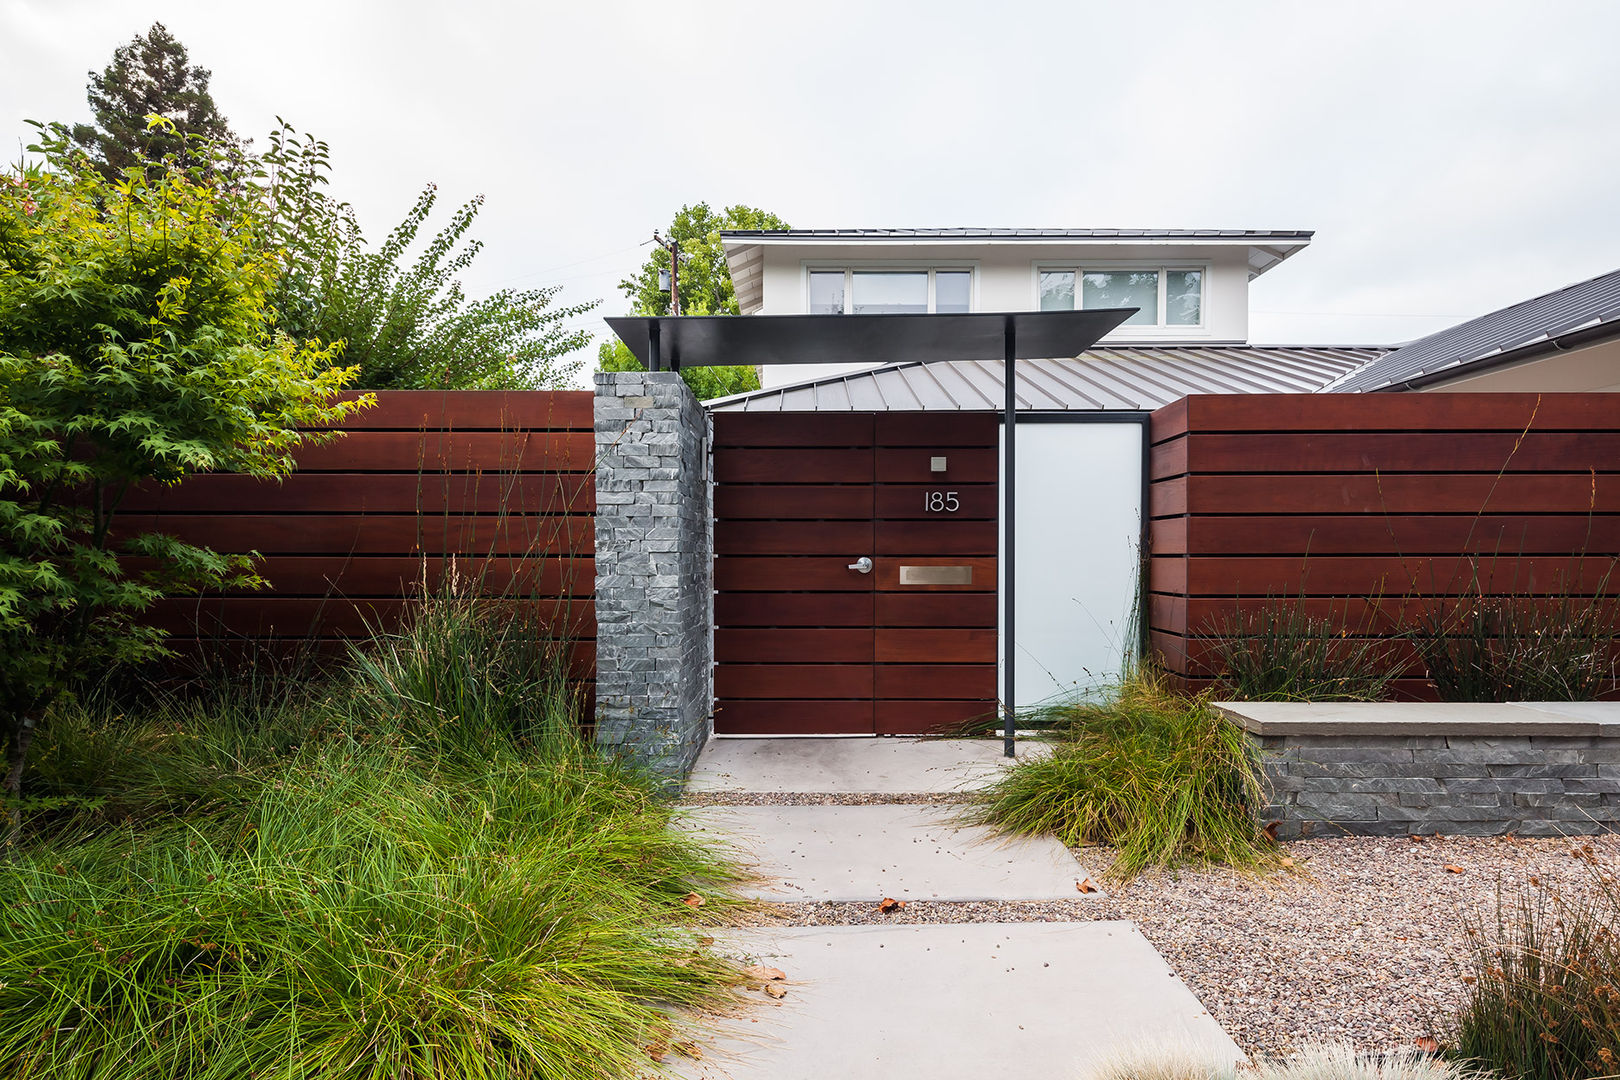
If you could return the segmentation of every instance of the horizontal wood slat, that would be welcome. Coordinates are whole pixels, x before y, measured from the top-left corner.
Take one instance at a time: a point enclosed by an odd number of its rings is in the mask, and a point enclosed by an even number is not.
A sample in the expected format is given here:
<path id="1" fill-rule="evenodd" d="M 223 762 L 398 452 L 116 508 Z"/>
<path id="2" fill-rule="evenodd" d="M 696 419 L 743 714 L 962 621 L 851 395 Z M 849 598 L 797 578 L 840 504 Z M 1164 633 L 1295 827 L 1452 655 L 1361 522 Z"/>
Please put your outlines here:
<path id="1" fill-rule="evenodd" d="M 506 431 L 567 430 L 589 432 L 594 430 L 594 394 L 590 391 L 422 391 L 377 391 L 375 405 L 351 414 L 340 427 L 345 431 L 381 430 L 439 431 L 500 430 Z M 345 394 L 344 399 L 353 400 L 358 394 Z"/>
<path id="2" fill-rule="evenodd" d="M 729 452 L 737 449 L 761 447 L 805 448 L 810 447 L 853 447 L 865 450 L 872 445 L 875 417 L 871 414 L 847 413 L 785 413 L 753 414 L 721 411 L 713 413 L 716 450 Z"/>
<path id="3" fill-rule="evenodd" d="M 800 482 L 817 484 L 846 483 L 869 484 L 872 478 L 872 454 L 869 449 L 827 448 L 793 449 L 741 449 L 717 446 L 714 455 L 714 472 L 717 483 L 789 483 Z"/>
<path id="4" fill-rule="evenodd" d="M 771 700 L 719 699 L 716 704 L 715 729 L 718 734 L 778 735 L 807 734 L 873 734 L 873 701 L 870 697 L 853 700 Z"/>
<path id="5" fill-rule="evenodd" d="M 873 488 L 865 484 L 853 485 L 734 484 L 718 486 L 715 492 L 715 514 L 718 520 L 772 520 L 791 521 L 842 519 L 870 522 L 874 514 Z"/>
<path id="6" fill-rule="evenodd" d="M 353 431 L 324 444 L 301 447 L 293 455 L 300 471 L 413 473 L 428 472 L 587 472 L 595 467 L 595 438 L 592 432 L 387 432 Z"/>
<path id="7" fill-rule="evenodd" d="M 888 701 L 880 700 L 874 703 L 874 723 L 881 732 L 898 735 L 917 735 L 946 733 L 954 728 L 991 719 L 996 715 L 996 704 L 992 701 L 937 700 L 933 701 Z"/>
<path id="8" fill-rule="evenodd" d="M 723 698 L 774 699 L 843 699 L 872 697 L 874 686 L 872 665 L 866 664 L 760 664 L 726 663 L 716 669 L 715 696 Z"/>
<path id="9" fill-rule="evenodd" d="M 252 551 L 340 556 L 354 554 L 511 555 L 518 554 L 555 555 L 592 552 L 594 545 L 594 523 L 591 517 L 392 515 L 223 515 L 135 514 L 119 516 L 113 532 L 122 536 L 160 530 L 192 542 L 231 552 Z"/>
<path id="10" fill-rule="evenodd" d="M 258 570 L 270 590 L 159 601 L 151 613 L 180 649 L 249 652 L 263 646 L 284 654 L 306 646 L 322 655 L 343 655 L 342 640 L 397 627 L 424 590 L 438 591 L 454 576 L 457 589 L 530 606 L 558 632 L 574 637 L 576 676 L 594 679 L 594 621 L 594 418 L 591 392 L 378 392 L 378 405 L 349 417 L 339 438 L 297 452 L 301 470 L 276 484 L 228 474 L 198 475 L 176 487 L 133 491 L 114 527 L 122 534 L 156 529 L 223 552 L 261 552 Z"/>
<path id="11" fill-rule="evenodd" d="M 1276 604 L 1281 596 L 1311 616 L 1333 619 L 1351 634 L 1378 634 L 1408 665 L 1400 693 L 1423 696 L 1422 666 L 1409 641 L 1397 639 L 1425 613 L 1452 611 L 1459 596 L 1620 595 L 1620 395 L 1397 394 L 1196 396 L 1153 414 L 1150 640 L 1171 672 L 1192 681 L 1212 677 L 1210 633 L 1223 616 Z"/>
<path id="12" fill-rule="evenodd" d="M 1363 473 L 1372 472 L 1468 473 L 1583 472 L 1589 469 L 1610 470 L 1620 466 L 1620 431 L 1559 432 L 1428 432 L 1372 433 L 1356 431 L 1301 434 L 1190 434 L 1186 437 L 1188 470 L 1197 473 Z"/>
<path id="13" fill-rule="evenodd" d="M 887 627 L 975 627 L 995 629 L 998 618 L 998 599 L 994 593 L 946 593 L 884 592 L 876 594 L 875 625 Z"/>
<path id="14" fill-rule="evenodd" d="M 875 656 L 878 663 L 922 664 L 937 663 L 992 663 L 996 661 L 997 643 L 995 629 L 904 629 L 880 628 L 876 631 Z"/>
<path id="15" fill-rule="evenodd" d="M 943 488 L 958 483 L 997 483 L 999 468 L 999 451 L 993 448 L 955 449 L 940 455 L 934 455 L 925 448 L 910 449 L 879 448 L 875 456 L 875 479 L 881 484 L 928 484 Z M 943 472 L 933 472 L 931 463 L 934 456 L 947 457 L 947 469 Z"/>
<path id="16" fill-rule="evenodd" d="M 715 553 L 726 555 L 831 555 L 835 558 L 844 557 L 848 561 L 870 553 L 872 546 L 872 526 L 870 522 L 780 521 L 729 521 L 715 531 Z"/>
<path id="17" fill-rule="evenodd" d="M 719 593 L 715 599 L 715 624 L 720 627 L 762 626 L 829 627 L 869 627 L 873 625 L 873 594 L 869 592 L 732 592 Z"/>
<path id="18" fill-rule="evenodd" d="M 997 690 L 997 667 L 992 664 L 880 664 L 875 667 L 876 696 L 881 699 L 957 699 L 977 701 L 994 701 Z"/>
<path id="19" fill-rule="evenodd" d="M 1377 431 L 1401 430 L 1423 432 L 1478 431 L 1496 430 L 1518 432 L 1532 424 L 1539 431 L 1612 429 L 1620 395 L 1572 393 L 1523 394 L 1437 393 L 1382 393 L 1374 395 L 1198 395 L 1185 399 L 1186 405 L 1178 411 L 1176 403 L 1154 413 L 1152 427 L 1155 442 L 1190 429 L 1197 432 Z"/>
<path id="20" fill-rule="evenodd" d="M 890 412 L 876 415 L 875 445 L 879 447 L 916 447 L 946 451 L 952 448 L 976 448 L 995 447 L 999 439 L 1000 417 L 995 413 L 966 412 L 950 415 L 933 412 Z"/>
<path id="21" fill-rule="evenodd" d="M 720 664 L 773 662 L 794 664 L 813 663 L 841 663 L 870 664 L 873 653 L 873 630 L 869 628 L 807 628 L 739 629 L 717 628 L 714 633 L 716 658 Z"/>
<path id="22" fill-rule="evenodd" d="M 1160 522 L 1152 523 L 1153 552 L 1165 554 L 1244 554 L 1267 555 L 1313 552 L 1342 554 L 1435 555 L 1475 554 L 1500 556 L 1562 554 L 1585 550 L 1604 552 L 1620 551 L 1620 516 L 1466 516 L 1368 515 L 1354 516 L 1301 516 L 1187 517 L 1184 540 L 1178 528 L 1160 528 Z"/>
<path id="23" fill-rule="evenodd" d="M 121 508 L 122 512 L 328 514 L 336 510 L 351 514 L 419 513 L 424 515 L 493 514 L 592 514 L 595 509 L 595 486 L 592 474 L 543 474 L 457 473 L 389 474 L 335 473 L 294 473 L 278 483 L 229 474 L 200 474 L 173 488 L 131 490 Z"/>

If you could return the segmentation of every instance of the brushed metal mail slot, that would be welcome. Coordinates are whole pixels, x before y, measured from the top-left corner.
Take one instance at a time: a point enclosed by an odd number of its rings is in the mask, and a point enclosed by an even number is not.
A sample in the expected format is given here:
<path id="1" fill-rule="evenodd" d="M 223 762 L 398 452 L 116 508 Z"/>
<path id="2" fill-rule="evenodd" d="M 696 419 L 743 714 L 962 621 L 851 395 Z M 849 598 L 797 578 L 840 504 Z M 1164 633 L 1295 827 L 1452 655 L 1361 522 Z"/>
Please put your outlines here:
<path id="1" fill-rule="evenodd" d="M 899 570 L 899 581 L 901 585 L 968 585 L 972 583 L 972 566 L 914 566 L 902 565 Z"/>

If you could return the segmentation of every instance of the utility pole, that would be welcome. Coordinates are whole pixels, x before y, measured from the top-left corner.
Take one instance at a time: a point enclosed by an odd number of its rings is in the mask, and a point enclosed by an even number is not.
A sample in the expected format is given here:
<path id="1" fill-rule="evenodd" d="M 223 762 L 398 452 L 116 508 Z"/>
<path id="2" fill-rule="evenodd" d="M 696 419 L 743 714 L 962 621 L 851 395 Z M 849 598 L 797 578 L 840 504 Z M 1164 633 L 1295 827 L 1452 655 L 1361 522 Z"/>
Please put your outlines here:
<path id="1" fill-rule="evenodd" d="M 674 241 L 665 242 L 655 230 L 652 241 L 669 252 L 671 261 L 670 278 L 671 314 L 676 316 L 680 314 L 678 287 L 679 243 Z"/>

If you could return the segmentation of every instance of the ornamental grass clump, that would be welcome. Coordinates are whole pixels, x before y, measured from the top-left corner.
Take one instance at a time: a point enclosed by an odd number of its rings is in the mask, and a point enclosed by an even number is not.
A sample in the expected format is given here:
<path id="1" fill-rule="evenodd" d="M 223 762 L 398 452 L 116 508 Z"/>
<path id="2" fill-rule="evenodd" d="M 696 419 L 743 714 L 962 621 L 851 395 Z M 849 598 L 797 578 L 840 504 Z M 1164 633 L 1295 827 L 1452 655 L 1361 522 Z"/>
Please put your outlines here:
<path id="1" fill-rule="evenodd" d="M 1368 635 L 1364 627 L 1349 626 L 1346 620 L 1309 615 L 1295 599 L 1281 596 L 1227 615 L 1211 627 L 1210 645 L 1223 692 L 1241 700 L 1326 701 L 1380 701 L 1389 696 L 1391 686 L 1402 668 L 1390 642 Z"/>
<path id="2" fill-rule="evenodd" d="M 1530 892 L 1498 902 L 1494 926 L 1468 926 L 1472 944 L 1468 999 L 1455 1018 L 1447 1049 L 1506 1076 L 1528 1080 L 1579 1080 L 1620 1075 L 1620 895 L 1612 878 L 1596 877 L 1592 887 L 1576 897 L 1557 894 L 1533 878 Z M 1574 853 L 1591 859 L 1590 848 L 1577 847 Z"/>
<path id="3" fill-rule="evenodd" d="M 1467 702 L 1596 700 L 1615 688 L 1620 654 L 1620 597 L 1605 594 L 1613 569 L 1612 564 L 1589 595 L 1559 584 L 1550 595 L 1487 595 L 1476 574 L 1468 590 L 1453 604 L 1432 603 L 1409 634 L 1442 701 Z"/>
<path id="4" fill-rule="evenodd" d="M 728 853 L 671 827 L 672 808 L 651 778 L 596 756 L 576 731 L 578 696 L 560 672 L 564 651 L 500 608 L 458 599 L 381 642 L 357 668 L 273 700 L 233 698 L 230 690 L 120 709 L 107 701 L 65 702 L 48 718 L 30 782 L 44 797 L 9 860 L 0 863 L 0 1074 L 59 1080 L 235 1080 L 239 1077 L 626 1080 L 647 1074 L 654 1053 L 681 1053 L 707 1018 L 734 1008 L 739 971 L 713 950 L 709 926 L 737 904 Z M 433 655 L 454 634 L 463 668 L 434 680 L 410 665 Z"/>
<path id="5" fill-rule="evenodd" d="M 1206 697 L 1189 697 L 1170 691 L 1159 674 L 1144 669 L 1129 676 L 1106 701 L 1065 706 L 1052 712 L 1054 740 L 1051 755 L 1021 760 L 980 796 L 971 818 L 1019 834 L 1053 833 L 1066 845 L 1108 845 L 1119 849 L 1109 874 L 1124 879 L 1152 866 L 1211 863 L 1256 869 L 1273 861 L 1275 846 L 1257 827 L 1256 811 L 1264 804 L 1264 787 L 1257 755 L 1243 731 L 1209 706 Z"/>

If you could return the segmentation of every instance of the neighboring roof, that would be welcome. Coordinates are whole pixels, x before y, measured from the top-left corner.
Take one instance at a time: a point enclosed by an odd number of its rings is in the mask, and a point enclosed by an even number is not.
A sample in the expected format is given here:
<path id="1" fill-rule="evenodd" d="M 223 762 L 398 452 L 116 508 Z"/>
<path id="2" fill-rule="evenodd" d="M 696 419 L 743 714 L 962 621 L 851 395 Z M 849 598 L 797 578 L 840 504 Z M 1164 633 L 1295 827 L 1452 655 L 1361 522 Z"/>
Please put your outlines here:
<path id="1" fill-rule="evenodd" d="M 1580 346 L 1620 335 L 1620 269 L 1510 306 L 1428 336 L 1394 350 L 1323 388 L 1324 392 L 1361 392 L 1405 389 L 1440 382 L 1548 352 Z"/>
<path id="2" fill-rule="evenodd" d="M 1192 393 L 1305 393 L 1388 352 L 1381 348 L 1221 345 L 1167 345 L 1093 347 L 1075 359 L 1031 359 L 1018 364 L 1020 408 L 1041 411 L 1154 409 Z M 999 410 L 1003 399 L 1002 362 L 903 363 L 712 400 L 705 405 L 716 410 L 760 412 L 966 410 Z"/>
<path id="3" fill-rule="evenodd" d="M 946 228 L 847 228 L 760 230 L 723 230 L 721 236 L 740 309 L 745 315 L 757 312 L 763 304 L 763 247 L 770 245 L 864 244 L 872 242 L 978 244 L 1167 244 L 1248 246 L 1249 278 L 1255 278 L 1311 243 L 1312 230 L 1266 230 L 1170 228 L 1042 228 L 954 227 Z"/>
<path id="4" fill-rule="evenodd" d="M 824 364 L 831 358 L 846 363 L 1004 359 L 1010 333 L 1016 358 L 1079 354 L 1138 311 L 1135 307 L 1062 311 L 986 313 L 732 316 L 623 316 L 604 319 L 645 368 L 668 370 L 676 366 Z"/>

